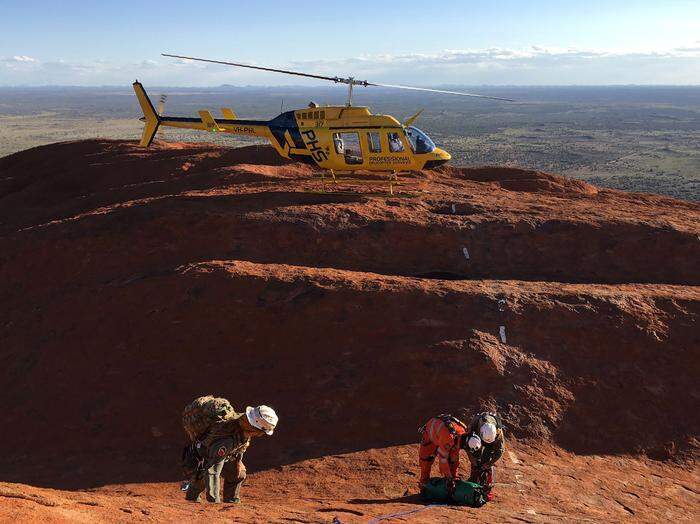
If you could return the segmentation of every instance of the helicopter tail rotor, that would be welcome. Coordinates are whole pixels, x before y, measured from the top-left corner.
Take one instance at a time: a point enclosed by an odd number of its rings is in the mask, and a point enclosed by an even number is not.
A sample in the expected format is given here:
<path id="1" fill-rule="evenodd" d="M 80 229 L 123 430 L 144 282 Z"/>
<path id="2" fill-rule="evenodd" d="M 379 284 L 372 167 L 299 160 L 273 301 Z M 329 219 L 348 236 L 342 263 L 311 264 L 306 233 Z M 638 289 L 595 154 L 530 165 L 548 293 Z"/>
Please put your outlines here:
<path id="1" fill-rule="evenodd" d="M 160 117 L 164 115 L 164 108 L 168 97 L 167 94 L 161 94 L 159 98 L 158 110 L 157 113 Z"/>
<path id="2" fill-rule="evenodd" d="M 159 98 L 158 108 L 157 113 L 159 117 L 163 117 L 165 113 L 164 108 L 165 110 L 165 104 L 168 98 L 167 94 L 161 94 Z M 157 135 L 161 138 L 163 137 L 163 128 L 161 128 L 157 131 Z"/>

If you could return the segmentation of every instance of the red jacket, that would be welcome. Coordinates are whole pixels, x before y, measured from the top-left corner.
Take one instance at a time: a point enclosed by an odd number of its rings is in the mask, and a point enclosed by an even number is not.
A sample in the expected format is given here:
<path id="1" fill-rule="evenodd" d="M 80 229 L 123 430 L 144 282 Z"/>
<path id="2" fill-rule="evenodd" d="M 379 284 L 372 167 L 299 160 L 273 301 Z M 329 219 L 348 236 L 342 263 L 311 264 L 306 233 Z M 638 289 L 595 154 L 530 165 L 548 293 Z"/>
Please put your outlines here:
<path id="1" fill-rule="evenodd" d="M 454 423 L 449 423 L 449 428 L 441 418 L 436 417 L 431 419 L 426 423 L 423 435 L 423 444 L 430 442 L 434 446 L 426 446 L 431 448 L 436 446 L 436 457 L 439 463 L 439 469 L 442 475 L 446 477 L 453 477 L 459 465 L 460 438 L 466 432 L 464 428 L 458 424 Z"/>

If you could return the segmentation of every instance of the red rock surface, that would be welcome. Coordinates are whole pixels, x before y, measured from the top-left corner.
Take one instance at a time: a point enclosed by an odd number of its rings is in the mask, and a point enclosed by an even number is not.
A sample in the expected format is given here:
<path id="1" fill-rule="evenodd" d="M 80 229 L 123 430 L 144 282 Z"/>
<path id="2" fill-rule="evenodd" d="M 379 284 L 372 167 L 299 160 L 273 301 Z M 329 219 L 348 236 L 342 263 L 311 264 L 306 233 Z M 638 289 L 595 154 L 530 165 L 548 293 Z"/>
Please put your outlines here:
<path id="1" fill-rule="evenodd" d="M 207 145 L 159 143 L 148 151 L 122 141 L 86 141 L 45 146 L 0 159 L 0 381 L 4 431 L 0 433 L 0 519 L 63 521 L 238 519 L 242 521 L 367 522 L 379 516 L 421 509 L 400 517 L 411 522 L 477 518 L 495 521 L 616 520 L 631 516 L 650 521 L 697 515 L 697 472 L 700 282 L 700 206 L 663 197 L 602 189 L 555 175 L 509 168 L 455 168 L 405 175 L 393 196 L 377 175 L 343 177 L 323 194 L 318 171 L 284 161 L 266 146 L 228 149 Z M 254 443 L 246 457 L 251 475 L 244 506 L 216 508 L 186 504 L 177 489 L 181 407 L 194 397 L 210 393 L 225 396 L 237 405 L 267 403 L 277 408 L 282 421 L 274 437 Z M 482 509 L 424 508 L 414 499 L 416 427 L 436 412 L 497 407 L 505 417 L 511 450 L 500 464 L 496 500 Z"/>

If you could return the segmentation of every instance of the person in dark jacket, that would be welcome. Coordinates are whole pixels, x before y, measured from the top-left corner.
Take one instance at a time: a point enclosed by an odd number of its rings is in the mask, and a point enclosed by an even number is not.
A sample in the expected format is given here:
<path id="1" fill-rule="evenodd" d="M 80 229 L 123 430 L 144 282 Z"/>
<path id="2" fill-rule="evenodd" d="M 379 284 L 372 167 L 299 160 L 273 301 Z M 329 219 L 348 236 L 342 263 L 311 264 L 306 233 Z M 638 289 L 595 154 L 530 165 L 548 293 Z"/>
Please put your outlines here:
<path id="1" fill-rule="evenodd" d="M 483 412 L 474 416 L 470 425 L 469 447 L 467 445 L 467 452 L 471 465 L 470 481 L 479 483 L 490 491 L 494 481 L 494 465 L 502 456 L 505 450 L 505 441 L 502 421 L 498 414 L 490 412 Z"/>
<path id="2" fill-rule="evenodd" d="M 215 424 L 201 442 L 196 442 L 197 451 L 205 463 L 189 482 L 185 499 L 195 502 L 199 500 L 201 492 L 206 490 L 207 502 L 221 503 L 220 477 L 224 477 L 223 501 L 229 503 L 240 503 L 240 491 L 246 476 L 246 470 L 242 458 L 250 443 L 251 438 L 264 435 L 272 435 L 279 419 L 271 407 L 259 406 L 254 408 L 248 407 L 245 414 L 241 414 Z"/>

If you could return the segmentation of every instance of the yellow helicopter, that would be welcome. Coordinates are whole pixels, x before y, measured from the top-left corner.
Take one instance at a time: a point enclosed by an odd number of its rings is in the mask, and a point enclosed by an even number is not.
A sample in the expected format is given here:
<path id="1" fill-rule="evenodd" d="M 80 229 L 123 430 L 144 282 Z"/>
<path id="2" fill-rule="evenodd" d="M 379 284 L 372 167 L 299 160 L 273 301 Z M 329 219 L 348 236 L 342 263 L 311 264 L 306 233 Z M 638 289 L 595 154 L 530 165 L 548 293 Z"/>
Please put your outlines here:
<path id="1" fill-rule="evenodd" d="M 292 71 L 177 55 L 165 54 L 161 56 L 275 72 L 341 83 L 348 86 L 347 104 L 343 106 L 320 106 L 312 102 L 307 108 L 284 112 L 271 120 L 240 119 L 230 108 L 221 108 L 223 118 L 216 118 L 207 110 L 198 111 L 199 117 L 176 117 L 162 115 L 156 112 L 141 83 L 134 82 L 133 87 L 144 114 L 145 125 L 140 143 L 144 148 L 149 146 L 160 126 L 164 126 L 266 138 L 282 157 L 319 166 L 333 175 L 337 172 L 371 171 L 395 173 L 399 171 L 430 169 L 446 163 L 452 156 L 446 151 L 437 147 L 428 135 L 412 125 L 423 110 L 417 112 L 403 123 L 389 115 L 375 115 L 366 107 L 352 106 L 353 87 L 358 86 L 374 86 L 430 92 L 507 101 L 512 101 L 504 98 L 460 92 L 370 82 L 353 78 L 331 77 Z"/>

